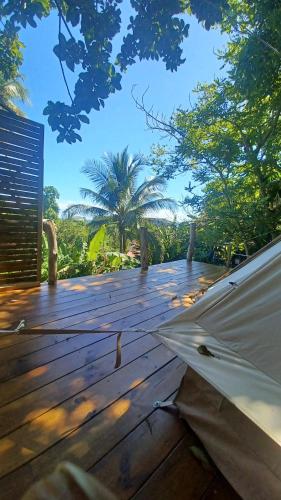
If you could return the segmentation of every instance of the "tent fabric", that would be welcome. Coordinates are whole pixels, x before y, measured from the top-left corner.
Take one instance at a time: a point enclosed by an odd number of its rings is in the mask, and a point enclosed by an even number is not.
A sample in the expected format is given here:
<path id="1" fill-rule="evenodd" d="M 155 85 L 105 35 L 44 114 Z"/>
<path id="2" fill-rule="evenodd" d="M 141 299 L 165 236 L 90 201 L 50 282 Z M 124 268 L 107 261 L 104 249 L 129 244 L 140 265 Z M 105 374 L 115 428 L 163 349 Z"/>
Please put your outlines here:
<path id="1" fill-rule="evenodd" d="M 275 442 L 281 446 L 281 371 L 280 364 L 281 342 L 281 240 L 277 242 L 239 269 L 215 284 L 197 303 L 174 319 L 162 325 L 156 333 L 162 341 L 229 400 L 237 408 Z M 204 356 L 197 351 L 203 344 L 214 356 Z"/>
<path id="2" fill-rule="evenodd" d="M 189 367 L 188 367 L 175 400 L 181 415 L 193 429 L 203 442 L 207 450 L 221 471 L 244 500 L 279 500 L 281 496 L 281 459 L 279 446 L 273 441 L 232 404 L 229 400 L 219 393 L 216 389 Z"/>
<path id="3" fill-rule="evenodd" d="M 202 440 L 213 459 L 231 484 L 245 500 L 281 499 L 281 330 L 281 240 L 280 238 L 230 274 L 213 285 L 198 302 L 170 321 L 163 324 L 155 334 L 189 366 L 175 401 L 183 416 Z"/>

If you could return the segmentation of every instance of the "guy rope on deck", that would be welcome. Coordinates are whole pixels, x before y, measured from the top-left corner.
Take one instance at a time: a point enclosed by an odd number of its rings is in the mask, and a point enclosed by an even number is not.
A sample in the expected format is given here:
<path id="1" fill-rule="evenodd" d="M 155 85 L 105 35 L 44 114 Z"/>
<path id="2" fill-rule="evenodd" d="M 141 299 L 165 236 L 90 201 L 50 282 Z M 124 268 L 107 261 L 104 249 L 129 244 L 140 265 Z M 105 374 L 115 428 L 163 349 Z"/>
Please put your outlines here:
<path id="1" fill-rule="evenodd" d="M 91 329 L 77 329 L 73 330 L 67 329 L 37 329 L 27 328 L 25 320 L 21 320 L 17 326 L 13 329 L 0 329 L 0 334 L 18 334 L 33 335 L 38 333 L 38 331 L 46 335 L 53 335 L 70 333 L 77 334 L 113 334 L 117 335 L 116 354 L 115 368 L 119 368 L 121 364 L 121 339 L 122 333 L 154 333 L 158 330 L 133 329 L 132 328 L 121 330 L 113 330 Z"/>
<path id="2" fill-rule="evenodd" d="M 62 335 L 71 333 L 76 334 L 110 334 L 117 335 L 115 368 L 120 367 L 121 363 L 121 341 L 122 333 L 141 333 L 150 334 L 157 333 L 158 329 L 127 328 L 122 330 L 85 329 L 62 329 L 58 328 L 56 329 L 28 328 L 24 319 L 22 319 L 15 328 L 11 329 L 0 329 L 0 334 L 4 335 L 11 334 L 16 334 L 33 335 L 39 333 L 45 335 L 56 335 L 60 334 Z M 199 290 L 195 291 L 188 295 L 193 303 L 204 294 L 207 290 L 207 288 L 202 288 Z"/>

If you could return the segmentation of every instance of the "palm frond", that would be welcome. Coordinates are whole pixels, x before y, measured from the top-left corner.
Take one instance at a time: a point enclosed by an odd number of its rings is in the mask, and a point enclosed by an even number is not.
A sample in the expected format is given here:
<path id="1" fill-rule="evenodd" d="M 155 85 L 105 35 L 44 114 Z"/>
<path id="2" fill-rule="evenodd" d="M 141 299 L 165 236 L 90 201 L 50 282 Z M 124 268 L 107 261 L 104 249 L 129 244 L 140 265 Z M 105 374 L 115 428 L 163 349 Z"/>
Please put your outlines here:
<path id="1" fill-rule="evenodd" d="M 131 204 L 136 204 L 140 203 L 146 199 L 148 200 L 149 202 L 148 197 L 153 194 L 156 196 L 160 194 L 159 192 L 163 191 L 166 187 L 167 181 L 166 183 L 166 179 L 162 176 L 156 176 L 148 181 L 146 180 L 143 182 L 135 192 L 132 197 Z"/>
<path id="2" fill-rule="evenodd" d="M 87 160 L 81 170 L 81 172 L 85 174 L 91 181 L 95 185 L 97 189 L 103 189 L 106 184 L 108 183 L 109 173 L 110 173 L 106 165 L 102 162 L 101 162 L 94 160 Z"/>
<path id="3" fill-rule="evenodd" d="M 81 188 L 80 192 L 82 197 L 87 199 L 95 205 L 93 207 L 81 204 L 69 207 L 64 213 L 69 216 L 82 215 L 92 219 L 90 223 L 93 228 L 99 227 L 103 224 L 116 224 L 122 246 L 126 238 L 125 232 L 130 228 L 136 227 L 136 223 L 141 222 L 145 215 L 163 209 L 175 210 L 176 205 L 174 201 L 169 198 L 164 197 L 162 192 L 166 186 L 166 180 L 161 176 L 157 176 L 149 180 L 146 180 L 137 186 L 138 176 L 142 169 L 145 163 L 145 159 L 140 155 L 129 156 L 127 147 L 124 150 L 117 154 L 109 153 L 104 156 L 101 162 L 93 160 L 87 160 L 82 169 L 83 172 L 95 186 L 94 190 L 87 188 Z"/>
<path id="4" fill-rule="evenodd" d="M 177 205 L 175 201 L 173 199 L 169 198 L 160 198 L 150 201 L 149 201 L 139 206 L 138 209 L 144 214 L 150 211 L 156 211 L 164 209 L 169 210 L 173 212 L 175 212 Z"/>
<path id="5" fill-rule="evenodd" d="M 117 217 L 115 216 L 110 215 L 107 215 L 103 216 L 98 216 L 94 218 L 89 222 L 89 226 L 93 229 L 97 228 L 104 224 L 109 225 L 115 225 L 117 222 Z"/>
<path id="6" fill-rule="evenodd" d="M 77 215 L 79 215 L 87 217 L 98 217 L 105 216 L 110 214 L 110 212 L 100 207 L 93 206 L 82 204 L 73 204 L 66 208 L 63 212 L 63 216 L 69 218 L 71 218 Z"/>
<path id="7" fill-rule="evenodd" d="M 116 208 L 112 204 L 109 199 L 108 199 L 102 194 L 98 192 L 96 192 L 88 188 L 81 188 L 80 191 L 80 195 L 85 199 L 89 199 L 96 203 L 100 204 L 102 209 L 103 208 L 109 211 L 112 211 Z"/>
<path id="8" fill-rule="evenodd" d="M 22 83 L 23 79 L 22 75 L 18 74 L 18 76 L 12 80 L 4 81 L 3 78 L 0 78 L 0 105 L 13 111 L 20 116 L 24 116 L 24 114 L 18 106 L 14 101 L 18 100 L 26 104 L 30 104 L 29 95 L 27 90 Z"/>
<path id="9" fill-rule="evenodd" d="M 145 160 L 143 156 L 138 154 L 132 157 L 128 166 L 128 175 L 130 179 L 130 185 L 131 193 L 135 192 L 137 188 L 137 180 L 139 175 L 143 169 L 143 168 L 145 164 Z"/>

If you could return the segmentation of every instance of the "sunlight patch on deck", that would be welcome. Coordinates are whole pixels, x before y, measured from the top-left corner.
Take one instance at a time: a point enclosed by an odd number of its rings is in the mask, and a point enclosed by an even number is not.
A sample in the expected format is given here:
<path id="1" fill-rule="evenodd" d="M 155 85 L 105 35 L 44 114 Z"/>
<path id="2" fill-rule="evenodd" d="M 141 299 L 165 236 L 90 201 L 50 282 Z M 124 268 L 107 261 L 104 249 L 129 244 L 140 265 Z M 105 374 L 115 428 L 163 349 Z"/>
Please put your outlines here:
<path id="1" fill-rule="evenodd" d="M 131 401 L 128 399 L 121 399 L 121 400 L 117 402 L 110 408 L 110 412 L 113 417 L 115 418 L 119 418 L 123 416 L 129 409 L 131 405 Z"/>

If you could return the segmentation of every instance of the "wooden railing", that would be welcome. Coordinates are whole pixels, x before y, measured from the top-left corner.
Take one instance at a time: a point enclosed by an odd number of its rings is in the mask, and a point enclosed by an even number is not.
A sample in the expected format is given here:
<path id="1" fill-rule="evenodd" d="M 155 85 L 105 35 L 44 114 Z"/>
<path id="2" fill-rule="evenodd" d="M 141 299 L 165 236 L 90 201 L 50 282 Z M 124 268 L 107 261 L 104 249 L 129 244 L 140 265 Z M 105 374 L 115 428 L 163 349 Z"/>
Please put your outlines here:
<path id="1" fill-rule="evenodd" d="M 58 252 L 56 231 L 56 227 L 54 221 L 43 219 L 43 230 L 46 235 L 48 243 L 48 285 L 55 285 L 57 281 L 57 262 Z M 148 229 L 143 225 L 140 229 L 140 249 L 141 271 L 143 273 L 148 271 L 149 265 L 149 257 L 148 234 Z M 187 253 L 187 261 L 191 263 L 193 256 L 195 247 L 196 235 L 196 223 L 192 222 L 190 225 L 190 236 L 189 245 Z"/>
<path id="2" fill-rule="evenodd" d="M 190 225 L 190 233 L 189 244 L 187 254 L 187 261 L 190 262 L 191 262 L 194 254 L 196 239 L 196 224 L 195 222 L 191 222 Z"/>

